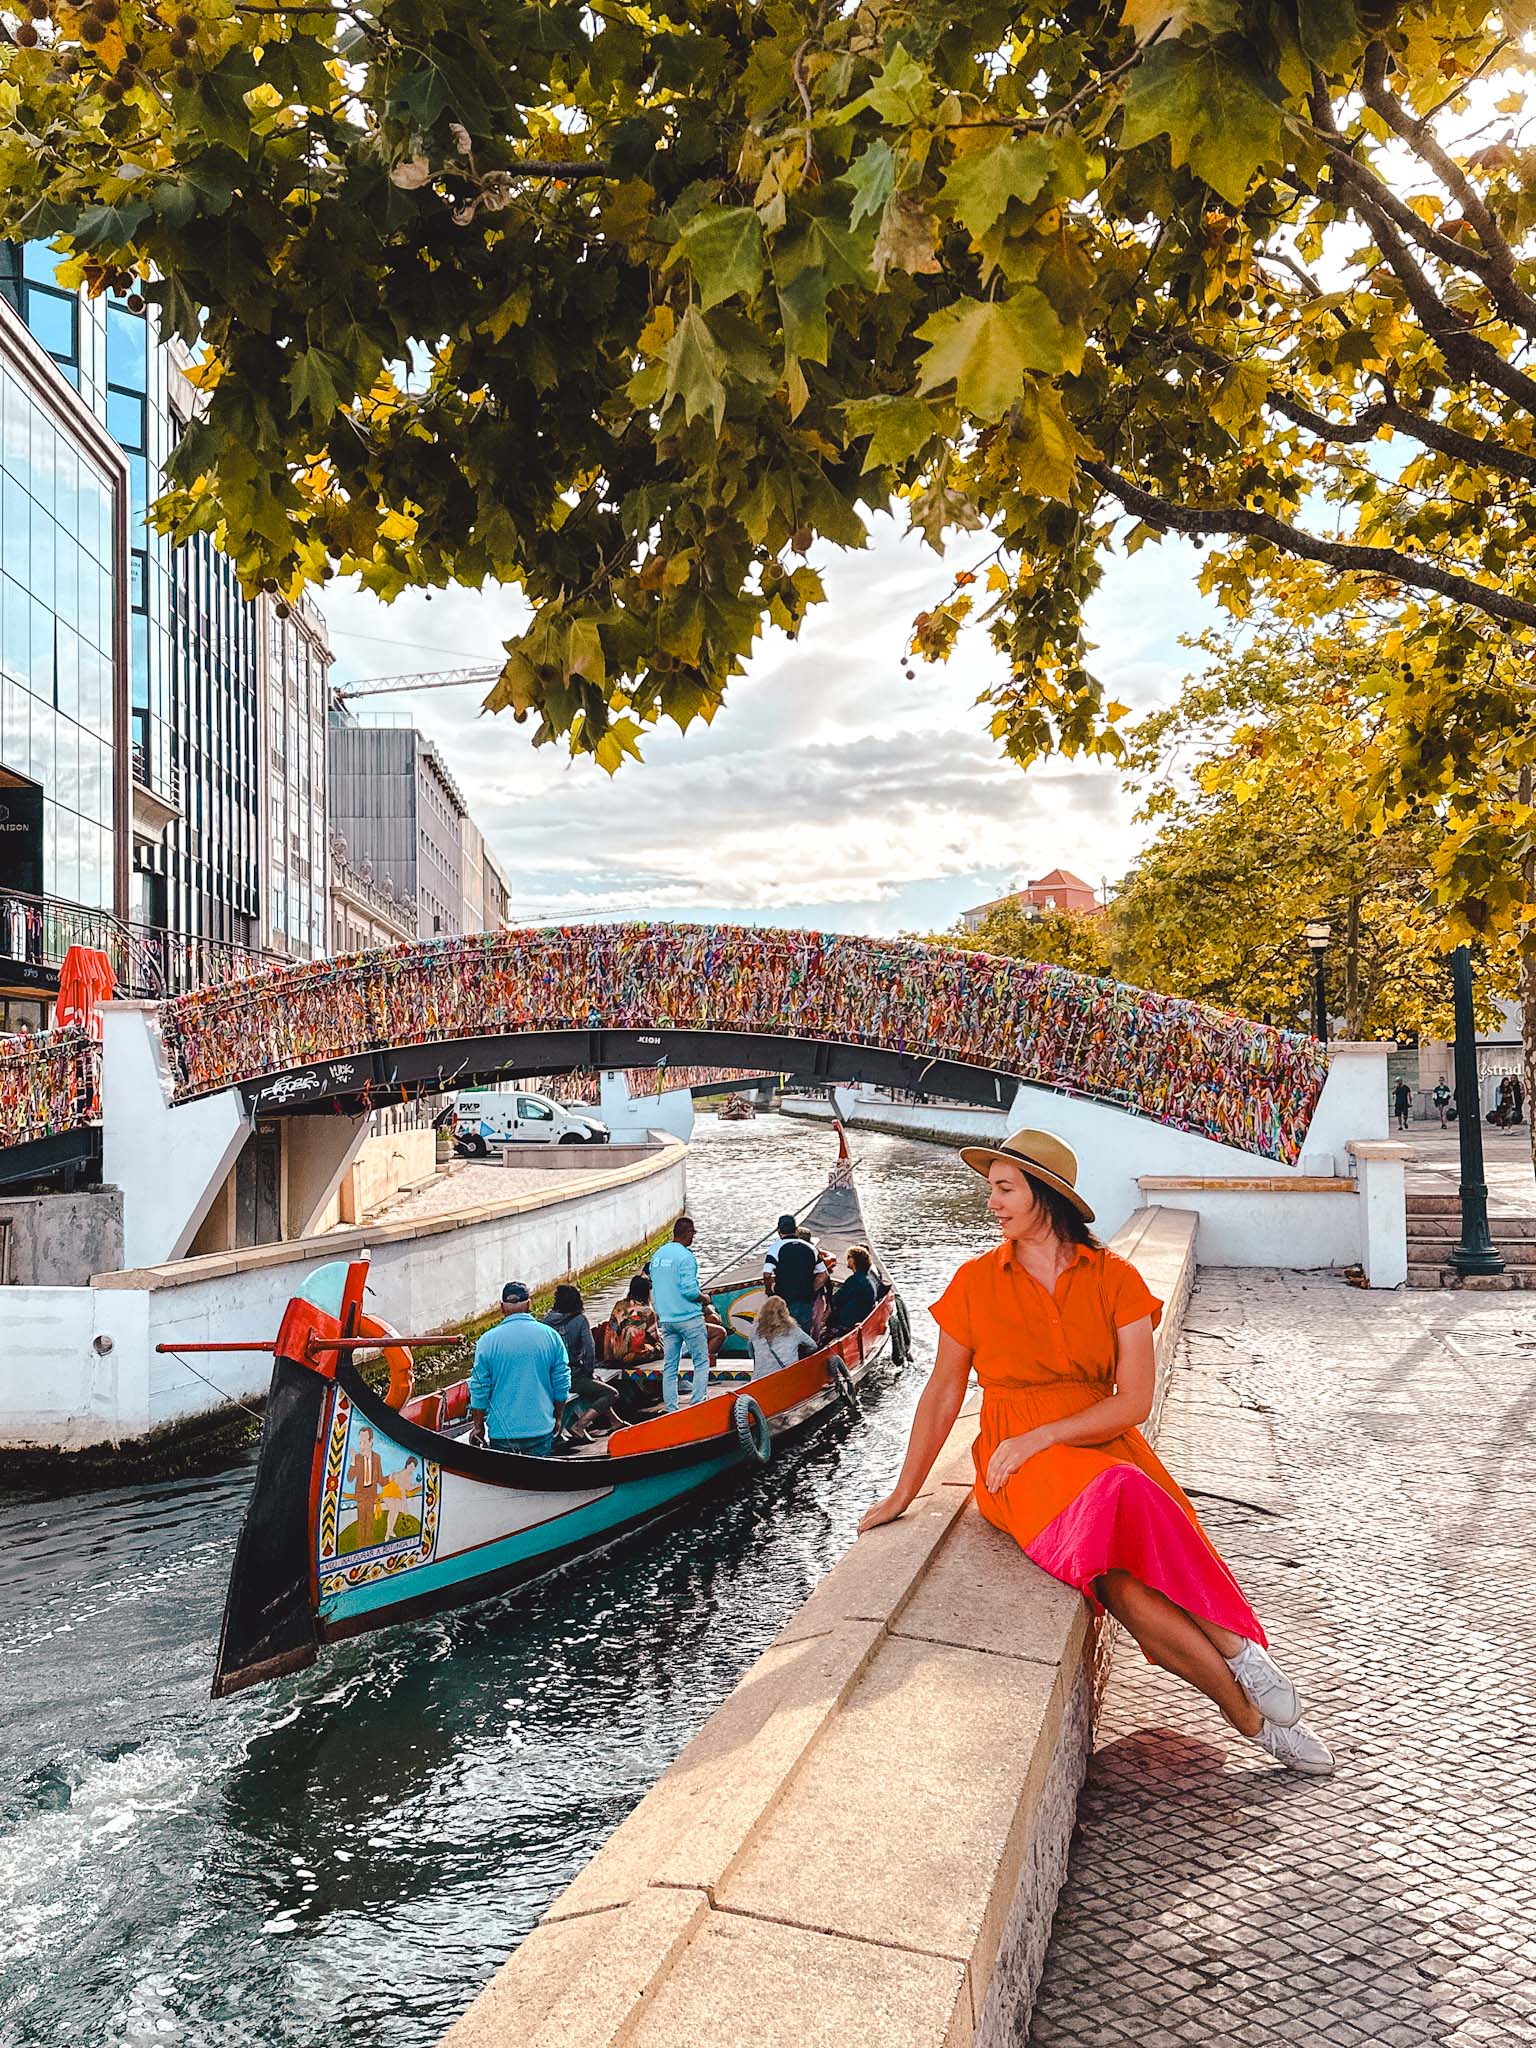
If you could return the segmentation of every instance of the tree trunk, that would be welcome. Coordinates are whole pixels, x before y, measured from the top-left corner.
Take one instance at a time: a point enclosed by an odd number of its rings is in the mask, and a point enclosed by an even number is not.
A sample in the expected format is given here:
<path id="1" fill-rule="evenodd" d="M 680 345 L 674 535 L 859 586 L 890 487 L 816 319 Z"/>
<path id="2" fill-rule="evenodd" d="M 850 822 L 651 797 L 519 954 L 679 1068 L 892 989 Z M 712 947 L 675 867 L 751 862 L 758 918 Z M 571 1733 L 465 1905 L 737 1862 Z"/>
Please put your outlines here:
<path id="1" fill-rule="evenodd" d="M 1352 893 L 1347 902 L 1344 1007 L 1346 1034 L 1351 1040 L 1360 1040 L 1364 1035 L 1360 1001 L 1360 943 L 1361 935 L 1360 896 Z"/>
<path id="2" fill-rule="evenodd" d="M 1523 926 L 1520 944 L 1519 992 L 1522 1009 L 1520 1024 L 1525 1101 L 1523 1106 L 1532 1154 L 1533 1169 L 1536 1173 L 1536 1099 L 1532 1092 L 1536 1085 L 1536 928 L 1529 921 Z M 1536 899 L 1536 851 L 1527 855 L 1522 863 L 1524 909 L 1528 920 Z M 1532 768 L 1528 765 L 1520 768 L 1517 793 L 1522 806 L 1531 804 L 1533 784 Z"/>

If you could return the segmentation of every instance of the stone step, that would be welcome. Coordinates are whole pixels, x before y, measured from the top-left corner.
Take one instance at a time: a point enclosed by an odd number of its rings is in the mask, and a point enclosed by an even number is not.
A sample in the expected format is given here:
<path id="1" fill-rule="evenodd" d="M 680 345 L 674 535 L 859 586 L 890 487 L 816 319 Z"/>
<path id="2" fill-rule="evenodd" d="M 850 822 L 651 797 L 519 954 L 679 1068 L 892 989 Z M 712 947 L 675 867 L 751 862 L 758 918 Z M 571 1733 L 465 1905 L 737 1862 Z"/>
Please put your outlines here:
<path id="1" fill-rule="evenodd" d="M 1451 1251 L 1457 1240 L 1453 1238 L 1425 1237 L 1410 1229 L 1407 1238 L 1407 1255 L 1410 1263 L 1452 1264 Z M 1491 1233 L 1494 1243 L 1507 1265 L 1514 1267 L 1536 1266 L 1536 1241 L 1506 1238 L 1496 1226 Z"/>
<path id="2" fill-rule="evenodd" d="M 1520 1291 L 1536 1291 L 1536 1267 L 1513 1267 L 1498 1275 L 1460 1275 L 1450 1269 L 1437 1266 L 1409 1263 L 1406 1284 L 1410 1288 L 1425 1290 Z"/>
<path id="3" fill-rule="evenodd" d="M 1460 1235 L 1459 1211 L 1426 1214 L 1409 1209 L 1407 1223 L 1410 1238 L 1454 1242 Z M 1536 1241 L 1536 1214 L 1513 1216 L 1496 1213 L 1489 1218 L 1491 1234 L 1503 1241 Z"/>

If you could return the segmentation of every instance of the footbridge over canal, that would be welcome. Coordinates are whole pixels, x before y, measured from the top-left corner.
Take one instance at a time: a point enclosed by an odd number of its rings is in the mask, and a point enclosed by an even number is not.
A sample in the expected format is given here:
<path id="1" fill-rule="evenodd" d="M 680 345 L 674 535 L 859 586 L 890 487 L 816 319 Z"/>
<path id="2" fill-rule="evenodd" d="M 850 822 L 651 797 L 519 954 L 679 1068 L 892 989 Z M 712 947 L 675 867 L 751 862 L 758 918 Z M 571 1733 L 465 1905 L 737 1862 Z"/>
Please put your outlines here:
<path id="1" fill-rule="evenodd" d="M 178 1256 L 258 1117 L 323 1123 L 306 1141 L 305 1187 L 334 1183 L 374 1108 L 508 1077 L 665 1065 L 796 1073 L 832 1082 L 865 1081 L 1007 1110 L 1022 1082 L 1083 1098 L 1286 1165 L 1295 1164 L 1327 1074 L 1327 1055 L 1315 1041 L 1198 1004 L 1039 964 L 921 943 L 734 926 L 629 925 L 529 929 L 389 947 L 349 957 L 286 966 L 161 1002 L 107 1005 L 100 1052 L 74 1033 L 20 1042 L 0 1055 L 0 1147 L 52 1146 L 100 1121 L 104 1178 L 121 1186 L 164 1181 L 168 1159 L 183 1161 L 184 1193 L 161 1201 L 167 1220 L 139 1248 L 146 1259 Z"/>

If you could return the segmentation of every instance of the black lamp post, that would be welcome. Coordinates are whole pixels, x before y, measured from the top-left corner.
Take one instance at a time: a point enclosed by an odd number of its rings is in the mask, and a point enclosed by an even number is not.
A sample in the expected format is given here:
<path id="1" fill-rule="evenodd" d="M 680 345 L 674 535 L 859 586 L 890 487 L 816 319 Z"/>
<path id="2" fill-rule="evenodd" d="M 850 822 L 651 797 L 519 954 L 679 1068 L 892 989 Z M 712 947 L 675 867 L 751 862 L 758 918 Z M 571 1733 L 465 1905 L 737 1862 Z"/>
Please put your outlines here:
<path id="1" fill-rule="evenodd" d="M 1454 1063 L 1460 1159 L 1461 1241 L 1451 1250 L 1451 1263 L 1461 1274 L 1492 1275 L 1504 1273 L 1504 1261 L 1493 1242 L 1489 1231 L 1473 1004 L 1471 955 L 1467 946 L 1457 947 L 1451 955 L 1454 1007 Z"/>
<path id="2" fill-rule="evenodd" d="M 1328 1022 L 1324 960 L 1331 933 L 1330 925 L 1325 921 L 1314 920 L 1304 927 L 1304 937 L 1312 955 L 1314 975 L 1313 991 L 1314 1035 L 1325 1045 L 1328 1040 Z"/>

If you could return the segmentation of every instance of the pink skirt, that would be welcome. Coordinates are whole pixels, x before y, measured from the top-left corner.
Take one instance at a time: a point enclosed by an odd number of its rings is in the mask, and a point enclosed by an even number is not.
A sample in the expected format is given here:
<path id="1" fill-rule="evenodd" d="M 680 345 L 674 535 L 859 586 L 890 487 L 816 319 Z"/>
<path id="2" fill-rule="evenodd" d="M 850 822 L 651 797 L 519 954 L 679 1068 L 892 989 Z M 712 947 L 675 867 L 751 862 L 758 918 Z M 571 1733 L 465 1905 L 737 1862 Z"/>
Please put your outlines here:
<path id="1" fill-rule="evenodd" d="M 1052 1577 L 1079 1589 L 1098 1607 L 1093 1584 L 1102 1573 L 1118 1569 L 1160 1592 L 1190 1613 L 1264 1646 L 1268 1638 L 1232 1574 L 1190 1514 L 1147 1474 L 1130 1463 L 1117 1463 L 1095 1475 L 1082 1490 L 1025 1548 L 1025 1553 Z"/>

